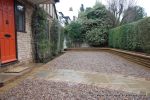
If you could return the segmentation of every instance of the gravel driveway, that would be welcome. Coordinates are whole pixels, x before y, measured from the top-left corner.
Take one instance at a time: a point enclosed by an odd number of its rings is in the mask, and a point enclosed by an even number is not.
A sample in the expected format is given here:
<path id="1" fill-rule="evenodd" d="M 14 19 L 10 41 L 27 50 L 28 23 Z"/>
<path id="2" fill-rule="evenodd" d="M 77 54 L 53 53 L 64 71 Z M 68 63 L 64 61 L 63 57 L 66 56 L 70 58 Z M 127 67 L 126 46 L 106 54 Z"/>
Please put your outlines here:
<path id="1" fill-rule="evenodd" d="M 97 86 L 90 85 L 78 83 L 66 82 L 57 82 L 49 80 L 39 79 L 33 79 L 29 78 L 20 83 L 19 85 L 3 94 L 0 95 L 0 100 L 150 100 L 150 97 L 143 95 L 138 95 L 131 93 L 108 89 L 110 88 L 101 88 Z M 129 62 L 126 60 L 118 56 L 105 52 L 68 52 L 57 58 L 43 66 L 43 70 L 67 69 L 83 71 L 96 72 L 111 74 L 121 74 L 127 76 L 131 76 L 143 78 L 148 79 L 150 78 L 150 70 L 145 70 L 147 69 L 139 65 Z"/>
<path id="2" fill-rule="evenodd" d="M 144 78 L 149 80 L 150 78 L 150 69 L 148 70 L 144 67 L 134 63 L 128 61 L 121 57 L 105 52 L 84 52 L 80 51 L 82 52 L 69 52 L 65 54 L 58 58 L 57 58 L 51 62 L 50 62 L 46 65 L 48 69 L 70 69 L 84 71 L 91 71 L 103 73 L 114 74 L 121 74 L 127 76 L 131 76 Z"/>
<path id="3" fill-rule="evenodd" d="M 19 86 L 0 96 L 2 99 L 0 100 L 148 100 L 148 97 L 146 97 L 143 95 L 138 95 L 121 91 L 117 91 L 113 90 L 105 89 L 90 85 L 80 84 L 71 83 L 63 82 L 57 82 L 41 80 L 32 80 L 28 79 L 21 83 Z"/>

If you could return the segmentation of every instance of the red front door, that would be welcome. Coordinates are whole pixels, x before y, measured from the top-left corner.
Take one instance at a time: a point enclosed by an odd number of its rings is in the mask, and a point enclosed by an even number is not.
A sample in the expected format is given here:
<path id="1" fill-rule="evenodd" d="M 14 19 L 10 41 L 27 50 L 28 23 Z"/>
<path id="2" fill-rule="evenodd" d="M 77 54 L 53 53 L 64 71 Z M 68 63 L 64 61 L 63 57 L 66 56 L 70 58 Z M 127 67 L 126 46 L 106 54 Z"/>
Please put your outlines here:
<path id="1" fill-rule="evenodd" d="M 7 63 L 13 61 L 17 60 L 16 59 L 16 47 L 15 32 L 14 16 L 14 0 L 0 0 L 0 57 L 1 63 Z"/>

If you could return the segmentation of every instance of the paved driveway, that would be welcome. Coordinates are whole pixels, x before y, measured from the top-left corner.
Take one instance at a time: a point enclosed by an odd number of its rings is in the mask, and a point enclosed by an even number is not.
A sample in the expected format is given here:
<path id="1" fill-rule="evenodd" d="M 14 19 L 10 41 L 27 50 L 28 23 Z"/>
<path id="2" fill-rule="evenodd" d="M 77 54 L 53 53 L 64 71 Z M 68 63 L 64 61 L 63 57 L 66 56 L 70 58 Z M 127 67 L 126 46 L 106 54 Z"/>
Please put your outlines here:
<path id="1" fill-rule="evenodd" d="M 9 100 L 32 100 L 30 99 L 37 100 L 134 100 L 150 100 L 149 95 L 150 97 L 150 70 L 144 67 L 128 61 L 118 56 L 105 52 L 85 52 L 68 52 L 50 62 L 43 66 L 37 69 L 22 82 L 18 85 L 4 93 L 0 95 L 0 98 Z"/>

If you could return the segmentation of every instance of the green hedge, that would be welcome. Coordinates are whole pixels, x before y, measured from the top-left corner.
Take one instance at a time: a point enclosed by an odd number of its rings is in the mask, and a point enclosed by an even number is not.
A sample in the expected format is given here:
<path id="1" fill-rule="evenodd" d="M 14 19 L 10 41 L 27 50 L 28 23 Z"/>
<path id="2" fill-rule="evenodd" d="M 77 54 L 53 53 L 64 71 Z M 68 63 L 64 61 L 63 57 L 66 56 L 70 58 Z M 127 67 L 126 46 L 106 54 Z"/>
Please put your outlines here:
<path id="1" fill-rule="evenodd" d="M 148 53 L 150 53 L 150 17 L 146 18 L 145 18 L 136 22 L 124 25 L 110 30 L 109 35 L 109 47 L 117 48 L 122 49 L 134 51 L 138 51 Z"/>

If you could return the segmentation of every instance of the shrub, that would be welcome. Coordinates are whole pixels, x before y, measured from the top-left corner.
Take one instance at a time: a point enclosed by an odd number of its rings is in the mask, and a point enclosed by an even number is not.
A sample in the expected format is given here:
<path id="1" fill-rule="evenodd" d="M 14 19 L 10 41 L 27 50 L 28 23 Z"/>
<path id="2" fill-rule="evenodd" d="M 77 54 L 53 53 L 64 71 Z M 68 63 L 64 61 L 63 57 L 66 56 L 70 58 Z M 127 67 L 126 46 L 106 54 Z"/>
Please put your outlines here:
<path id="1" fill-rule="evenodd" d="M 78 43 L 82 43 L 84 40 L 84 34 L 82 32 L 81 27 L 81 23 L 78 22 L 78 21 L 74 21 L 72 22 L 68 25 L 65 27 L 65 30 L 67 42 L 67 46 L 72 47 L 72 45 Z"/>
<path id="2" fill-rule="evenodd" d="M 89 44 L 90 45 L 95 47 L 98 46 L 105 46 L 107 43 L 107 30 L 104 30 L 100 28 L 96 28 L 92 29 L 92 30 L 87 32 L 86 35 L 86 39 Z"/>
<path id="3" fill-rule="evenodd" d="M 107 10 L 104 5 L 100 4 L 102 3 L 97 3 L 93 8 L 89 9 L 86 10 L 84 16 L 86 17 L 81 16 L 85 19 L 82 20 L 82 28 L 81 28 L 82 30 L 85 34 L 86 40 L 84 41 L 88 42 L 89 45 L 94 46 L 106 46 L 108 41 L 107 42 L 108 38 L 108 31 L 111 26 L 111 24 L 108 16 L 107 15 Z"/>
<path id="4" fill-rule="evenodd" d="M 130 50 L 134 51 L 138 51 L 148 53 L 150 53 L 150 17 L 143 19 L 136 22 L 124 25 L 110 30 L 109 35 L 109 46 L 115 48 Z"/>

